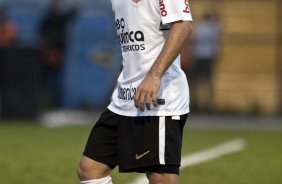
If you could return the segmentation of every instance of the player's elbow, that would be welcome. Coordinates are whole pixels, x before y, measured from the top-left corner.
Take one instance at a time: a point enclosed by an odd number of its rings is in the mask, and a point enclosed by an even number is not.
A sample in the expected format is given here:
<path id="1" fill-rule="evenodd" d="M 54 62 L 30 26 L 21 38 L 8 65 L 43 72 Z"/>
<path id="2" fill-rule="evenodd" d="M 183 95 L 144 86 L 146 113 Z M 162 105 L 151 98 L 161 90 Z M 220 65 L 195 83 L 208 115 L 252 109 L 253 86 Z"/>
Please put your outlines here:
<path id="1" fill-rule="evenodd" d="M 192 26 L 192 22 L 190 21 L 183 21 L 183 27 L 184 35 L 186 35 L 186 39 L 190 38 L 190 37 L 192 33 L 193 27 Z"/>
<path id="2" fill-rule="evenodd" d="M 190 21 L 178 21 L 171 24 L 171 31 L 173 31 L 177 32 L 178 35 L 181 35 L 182 39 L 186 40 L 191 36 L 192 32 L 192 22 Z"/>

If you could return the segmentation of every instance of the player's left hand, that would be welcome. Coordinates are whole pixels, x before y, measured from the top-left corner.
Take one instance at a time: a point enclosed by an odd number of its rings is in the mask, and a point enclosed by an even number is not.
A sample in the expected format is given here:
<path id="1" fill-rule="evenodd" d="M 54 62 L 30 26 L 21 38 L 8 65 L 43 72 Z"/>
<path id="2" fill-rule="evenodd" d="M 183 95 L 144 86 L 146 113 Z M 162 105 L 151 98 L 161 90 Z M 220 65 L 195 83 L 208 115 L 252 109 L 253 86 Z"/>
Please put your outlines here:
<path id="1" fill-rule="evenodd" d="M 144 105 L 146 105 L 147 110 L 150 110 L 151 102 L 152 102 L 155 107 L 158 105 L 157 102 L 157 94 L 160 86 L 161 80 L 161 78 L 157 76 L 151 75 L 153 74 L 148 74 L 138 87 L 134 99 L 135 106 L 136 108 L 140 108 L 141 111 L 144 111 L 145 109 Z"/>

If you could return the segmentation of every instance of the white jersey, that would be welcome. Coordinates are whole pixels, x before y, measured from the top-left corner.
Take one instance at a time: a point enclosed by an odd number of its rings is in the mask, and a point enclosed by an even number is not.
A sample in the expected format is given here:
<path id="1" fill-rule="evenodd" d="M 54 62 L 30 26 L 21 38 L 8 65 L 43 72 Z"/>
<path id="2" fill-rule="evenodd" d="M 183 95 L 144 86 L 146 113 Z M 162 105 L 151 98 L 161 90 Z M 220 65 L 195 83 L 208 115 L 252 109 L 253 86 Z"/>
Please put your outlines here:
<path id="1" fill-rule="evenodd" d="M 169 68 L 165 72 L 162 77 L 161 84 L 157 96 L 158 99 L 165 99 L 165 104 L 155 107 L 151 103 L 151 110 L 142 111 L 134 106 L 134 96 L 139 85 L 143 80 L 161 51 L 165 42 L 170 23 L 181 20 L 186 21 L 192 21 L 188 0 L 112 0 L 112 5 L 115 16 L 117 35 L 120 41 L 123 59 L 123 69 L 118 79 L 117 87 L 112 96 L 112 101 L 108 107 L 108 109 L 115 113 L 126 116 L 169 116 L 185 114 L 189 112 L 189 91 L 186 77 L 180 66 L 180 56 L 178 56 Z"/>

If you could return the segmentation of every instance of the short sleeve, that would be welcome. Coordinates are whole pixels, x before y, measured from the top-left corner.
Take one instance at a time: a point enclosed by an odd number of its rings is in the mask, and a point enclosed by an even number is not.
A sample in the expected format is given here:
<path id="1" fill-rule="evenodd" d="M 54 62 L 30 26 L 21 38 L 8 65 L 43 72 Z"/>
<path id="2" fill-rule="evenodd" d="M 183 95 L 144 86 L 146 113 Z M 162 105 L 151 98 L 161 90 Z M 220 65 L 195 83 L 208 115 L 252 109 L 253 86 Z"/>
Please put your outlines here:
<path id="1" fill-rule="evenodd" d="M 162 23 L 165 24 L 171 23 L 177 21 L 183 20 L 184 21 L 192 21 L 192 17 L 189 5 L 189 0 L 159 0 L 159 9 L 161 17 Z"/>

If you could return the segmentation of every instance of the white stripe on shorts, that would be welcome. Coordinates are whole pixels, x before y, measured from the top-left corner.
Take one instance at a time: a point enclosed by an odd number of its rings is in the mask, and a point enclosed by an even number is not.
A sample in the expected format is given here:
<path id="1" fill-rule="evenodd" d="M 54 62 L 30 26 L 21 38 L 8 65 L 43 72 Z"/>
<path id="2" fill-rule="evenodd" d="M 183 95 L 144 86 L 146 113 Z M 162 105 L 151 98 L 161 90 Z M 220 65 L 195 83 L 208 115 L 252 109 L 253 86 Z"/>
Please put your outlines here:
<path id="1" fill-rule="evenodd" d="M 160 116 L 159 119 L 159 161 L 161 165 L 164 165 L 165 163 L 165 116 Z"/>

